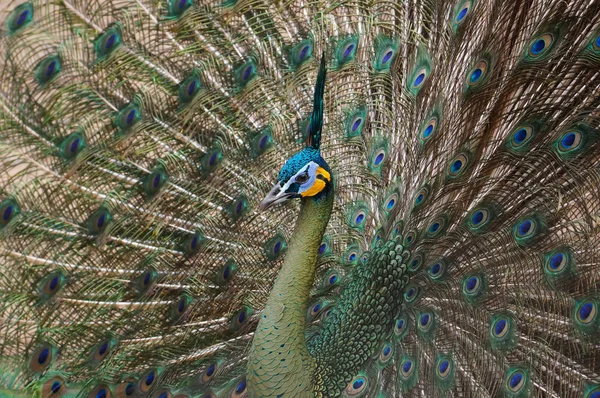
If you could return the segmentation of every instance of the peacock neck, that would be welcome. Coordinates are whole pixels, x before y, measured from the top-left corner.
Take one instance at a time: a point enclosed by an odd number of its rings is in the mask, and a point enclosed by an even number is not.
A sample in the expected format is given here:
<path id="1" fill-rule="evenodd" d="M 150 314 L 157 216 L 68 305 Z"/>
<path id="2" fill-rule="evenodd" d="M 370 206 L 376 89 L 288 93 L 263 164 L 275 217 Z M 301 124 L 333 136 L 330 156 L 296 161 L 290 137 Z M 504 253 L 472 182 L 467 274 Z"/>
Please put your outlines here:
<path id="1" fill-rule="evenodd" d="M 312 396 L 312 388 L 315 366 L 314 360 L 309 356 L 305 339 L 305 326 L 310 291 L 314 280 L 318 251 L 325 230 L 331 214 L 334 196 L 333 188 L 327 188 L 327 192 L 323 192 L 318 199 L 310 198 L 303 198 L 301 208 L 283 265 L 278 275 L 254 335 L 252 348 L 249 356 L 247 376 L 250 397 L 295 397 Z"/>

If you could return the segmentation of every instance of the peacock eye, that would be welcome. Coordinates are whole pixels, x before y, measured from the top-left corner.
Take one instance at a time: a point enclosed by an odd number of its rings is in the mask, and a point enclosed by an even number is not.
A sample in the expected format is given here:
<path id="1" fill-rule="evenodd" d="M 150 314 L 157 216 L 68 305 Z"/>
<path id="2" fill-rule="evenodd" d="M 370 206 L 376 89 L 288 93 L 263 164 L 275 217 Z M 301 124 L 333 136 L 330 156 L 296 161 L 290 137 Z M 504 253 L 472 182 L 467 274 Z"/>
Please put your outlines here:
<path id="1" fill-rule="evenodd" d="M 308 181 L 309 177 L 307 173 L 304 173 L 296 177 L 295 182 L 301 184 L 306 183 L 304 182 Z"/>

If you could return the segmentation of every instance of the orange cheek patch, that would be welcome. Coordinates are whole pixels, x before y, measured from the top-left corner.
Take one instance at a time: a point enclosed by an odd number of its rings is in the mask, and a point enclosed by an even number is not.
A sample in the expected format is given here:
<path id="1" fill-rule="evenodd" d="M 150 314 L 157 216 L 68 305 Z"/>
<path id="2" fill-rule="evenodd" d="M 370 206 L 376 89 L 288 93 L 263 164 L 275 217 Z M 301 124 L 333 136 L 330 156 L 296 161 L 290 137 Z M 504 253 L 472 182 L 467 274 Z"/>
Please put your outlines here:
<path id="1" fill-rule="evenodd" d="M 325 181 L 324 181 L 320 179 L 316 179 L 314 184 L 307 190 L 301 194 L 304 197 L 309 196 L 313 196 L 320 192 L 326 185 Z"/>

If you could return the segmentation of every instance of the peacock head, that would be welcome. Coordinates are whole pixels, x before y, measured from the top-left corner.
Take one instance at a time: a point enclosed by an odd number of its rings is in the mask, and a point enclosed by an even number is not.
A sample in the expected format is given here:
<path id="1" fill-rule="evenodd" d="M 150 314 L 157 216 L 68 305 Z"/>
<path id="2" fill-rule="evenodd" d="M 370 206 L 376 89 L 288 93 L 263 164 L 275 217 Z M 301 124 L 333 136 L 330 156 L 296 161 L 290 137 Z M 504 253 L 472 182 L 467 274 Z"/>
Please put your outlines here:
<path id="1" fill-rule="evenodd" d="M 332 181 L 330 168 L 320 154 L 320 151 L 311 147 L 307 147 L 292 157 L 284 164 L 279 173 L 277 182 L 262 202 L 259 207 L 264 210 L 276 204 L 281 203 L 294 198 L 304 198 L 311 197 L 316 200 L 329 191 Z"/>
<path id="2" fill-rule="evenodd" d="M 306 198 L 311 197 L 316 200 L 328 192 L 332 184 L 331 170 L 320 154 L 320 141 L 323 124 L 323 97 L 326 77 L 325 58 L 323 53 L 314 93 L 313 109 L 310 121 L 310 126 L 307 147 L 286 161 L 279 173 L 277 182 L 260 205 L 260 209 L 264 210 L 273 205 L 295 198 Z"/>

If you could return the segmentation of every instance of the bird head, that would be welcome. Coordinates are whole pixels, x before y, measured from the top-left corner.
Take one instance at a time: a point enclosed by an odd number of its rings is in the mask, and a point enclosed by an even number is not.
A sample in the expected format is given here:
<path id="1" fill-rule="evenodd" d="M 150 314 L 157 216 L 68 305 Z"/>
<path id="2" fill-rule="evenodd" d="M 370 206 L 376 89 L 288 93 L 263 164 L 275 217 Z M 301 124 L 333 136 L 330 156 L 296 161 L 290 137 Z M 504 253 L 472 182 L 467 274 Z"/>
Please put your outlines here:
<path id="1" fill-rule="evenodd" d="M 287 161 L 281 169 L 278 176 L 277 182 L 263 201 L 260 206 L 262 210 L 266 209 L 271 206 L 295 198 L 312 197 L 317 200 L 324 193 L 331 183 L 331 170 L 325 161 L 320 155 L 319 151 L 312 148 L 305 148 Z"/>
<path id="2" fill-rule="evenodd" d="M 262 210 L 294 198 L 313 197 L 316 201 L 326 192 L 332 183 L 331 170 L 320 154 L 320 141 L 323 122 L 323 98 L 326 74 L 325 57 L 323 53 L 315 87 L 314 96 L 307 147 L 286 161 L 279 173 L 276 183 L 260 205 Z"/>

